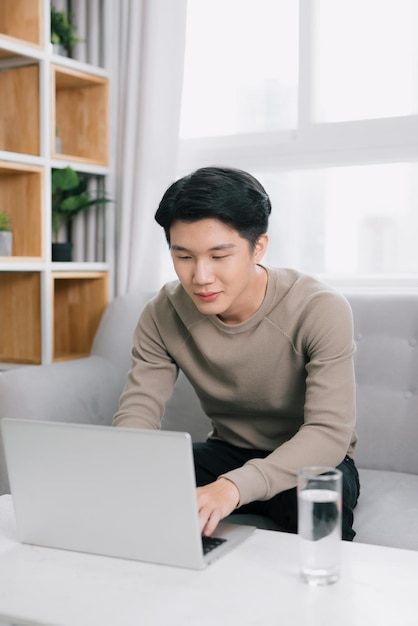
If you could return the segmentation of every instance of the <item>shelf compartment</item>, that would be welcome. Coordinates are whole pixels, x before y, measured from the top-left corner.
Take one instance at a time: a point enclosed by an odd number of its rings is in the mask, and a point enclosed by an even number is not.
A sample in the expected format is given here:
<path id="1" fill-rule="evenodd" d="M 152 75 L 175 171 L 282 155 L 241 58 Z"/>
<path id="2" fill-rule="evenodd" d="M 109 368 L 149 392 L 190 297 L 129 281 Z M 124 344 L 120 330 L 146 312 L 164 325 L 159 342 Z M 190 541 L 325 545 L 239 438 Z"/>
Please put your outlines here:
<path id="1" fill-rule="evenodd" d="M 0 5 L 0 34 L 17 39 L 24 43 L 33 44 L 38 46 L 42 46 L 42 30 L 41 26 L 42 20 L 42 0 L 1 0 Z"/>
<path id="2" fill-rule="evenodd" d="M 9 68 L 2 66 L 0 73 L 1 112 L 0 121 L 0 150 L 31 155 L 40 155 L 39 106 L 39 66 L 37 62 L 21 67 L 13 67 Z"/>
<path id="3" fill-rule="evenodd" d="M 53 272 L 53 304 L 54 328 L 53 361 L 59 361 L 85 357 L 90 354 L 93 339 L 108 301 L 108 272 Z"/>
<path id="4" fill-rule="evenodd" d="M 40 272 L 18 272 L 0 272 L 0 361 L 5 363 L 36 364 L 41 363 L 41 313 L 40 290 Z"/>
<path id="5" fill-rule="evenodd" d="M 52 137 L 51 153 L 54 158 L 90 163 L 107 166 L 109 161 L 108 136 L 108 79 L 88 73 L 59 66 L 53 65 L 51 74 L 52 80 L 53 108 L 51 137 Z M 55 133 L 60 138 L 61 152 L 56 152 Z"/>
<path id="6" fill-rule="evenodd" d="M 42 255 L 43 193 L 43 171 L 41 167 L 25 165 L 4 161 L 0 161 L 0 208 L 11 215 L 13 238 L 12 257 L 1 257 L 1 261 L 15 261 L 18 257 L 27 260 L 31 258 L 41 259 Z"/>

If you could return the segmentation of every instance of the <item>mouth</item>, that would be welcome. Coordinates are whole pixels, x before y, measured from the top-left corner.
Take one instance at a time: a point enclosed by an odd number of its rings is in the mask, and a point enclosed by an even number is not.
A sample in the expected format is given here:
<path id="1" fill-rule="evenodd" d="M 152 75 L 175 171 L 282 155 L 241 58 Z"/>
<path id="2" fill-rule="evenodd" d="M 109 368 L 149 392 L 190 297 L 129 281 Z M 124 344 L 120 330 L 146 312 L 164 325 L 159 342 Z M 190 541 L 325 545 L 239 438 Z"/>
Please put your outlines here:
<path id="1" fill-rule="evenodd" d="M 213 302 L 220 296 L 221 292 L 200 292 L 195 294 L 196 297 L 203 302 L 208 303 Z"/>

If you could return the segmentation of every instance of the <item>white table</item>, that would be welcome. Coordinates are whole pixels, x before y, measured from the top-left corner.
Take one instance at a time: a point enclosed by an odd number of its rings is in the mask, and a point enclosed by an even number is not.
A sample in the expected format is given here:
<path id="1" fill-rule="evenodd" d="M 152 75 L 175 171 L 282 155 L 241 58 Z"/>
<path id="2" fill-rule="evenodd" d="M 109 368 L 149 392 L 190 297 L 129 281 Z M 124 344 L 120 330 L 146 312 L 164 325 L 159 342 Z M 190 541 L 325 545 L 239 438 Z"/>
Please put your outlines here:
<path id="1" fill-rule="evenodd" d="M 232 552 L 202 571 L 194 571 L 18 544 L 11 497 L 3 495 L 0 499 L 0 620 L 18 623 L 64 626 L 216 626 L 230 625 L 289 626 L 367 626 L 371 624 L 413 626 L 418 625 L 418 552 L 360 544 L 343 542 L 342 580 L 332 586 L 321 588 L 310 587 L 298 579 L 298 536 L 259 530 Z"/>

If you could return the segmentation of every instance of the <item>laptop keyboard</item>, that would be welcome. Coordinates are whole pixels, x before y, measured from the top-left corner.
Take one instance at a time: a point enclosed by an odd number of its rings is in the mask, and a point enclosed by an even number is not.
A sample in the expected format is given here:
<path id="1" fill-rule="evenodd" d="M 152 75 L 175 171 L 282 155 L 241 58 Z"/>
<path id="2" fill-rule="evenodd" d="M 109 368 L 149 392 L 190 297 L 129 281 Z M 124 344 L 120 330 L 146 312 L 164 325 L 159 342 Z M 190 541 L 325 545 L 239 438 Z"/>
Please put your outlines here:
<path id="1" fill-rule="evenodd" d="M 215 548 L 217 547 L 226 541 L 226 539 L 214 537 L 206 536 L 202 536 L 202 541 L 203 551 L 204 555 L 205 555 Z"/>

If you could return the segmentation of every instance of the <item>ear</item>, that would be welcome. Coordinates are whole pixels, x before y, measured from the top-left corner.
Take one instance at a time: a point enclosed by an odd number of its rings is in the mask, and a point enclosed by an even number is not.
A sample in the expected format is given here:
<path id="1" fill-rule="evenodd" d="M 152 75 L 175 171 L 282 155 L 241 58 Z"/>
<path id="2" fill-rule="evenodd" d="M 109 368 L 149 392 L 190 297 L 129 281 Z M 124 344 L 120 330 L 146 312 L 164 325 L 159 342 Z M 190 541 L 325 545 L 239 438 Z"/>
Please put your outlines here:
<path id="1" fill-rule="evenodd" d="M 262 259 L 267 249 L 269 239 L 267 233 L 263 233 L 258 239 L 255 245 L 253 254 L 253 258 L 255 263 L 259 263 Z"/>

